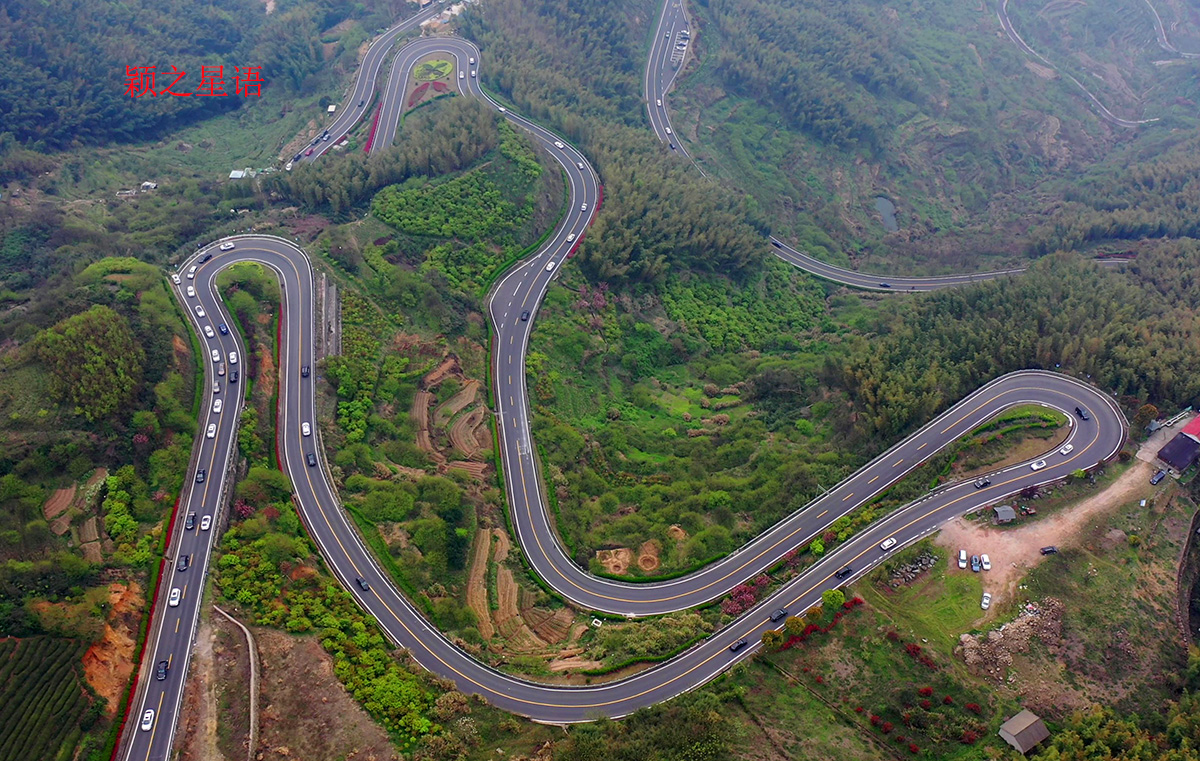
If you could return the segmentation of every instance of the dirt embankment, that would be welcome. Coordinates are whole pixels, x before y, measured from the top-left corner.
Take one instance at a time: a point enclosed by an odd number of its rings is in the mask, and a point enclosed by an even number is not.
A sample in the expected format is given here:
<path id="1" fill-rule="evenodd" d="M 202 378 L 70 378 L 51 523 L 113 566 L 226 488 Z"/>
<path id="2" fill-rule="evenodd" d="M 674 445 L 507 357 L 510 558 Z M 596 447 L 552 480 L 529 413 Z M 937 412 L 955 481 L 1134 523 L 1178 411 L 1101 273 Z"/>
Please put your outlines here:
<path id="1" fill-rule="evenodd" d="M 491 548 L 491 531 L 482 528 L 477 531 L 473 546 L 471 564 L 469 569 L 466 596 L 467 604 L 476 615 L 478 630 L 485 641 L 491 639 L 495 632 L 491 619 L 488 598 L 487 580 L 488 558 Z"/>
<path id="2" fill-rule="evenodd" d="M 135 582 L 120 583 L 115 582 L 109 585 L 109 612 L 105 622 L 104 631 L 99 640 L 90 646 L 83 656 L 84 675 L 88 682 L 98 694 L 107 700 L 107 715 L 114 718 L 122 694 L 133 672 L 133 660 L 137 631 L 145 606 L 145 601 L 141 587 Z"/>

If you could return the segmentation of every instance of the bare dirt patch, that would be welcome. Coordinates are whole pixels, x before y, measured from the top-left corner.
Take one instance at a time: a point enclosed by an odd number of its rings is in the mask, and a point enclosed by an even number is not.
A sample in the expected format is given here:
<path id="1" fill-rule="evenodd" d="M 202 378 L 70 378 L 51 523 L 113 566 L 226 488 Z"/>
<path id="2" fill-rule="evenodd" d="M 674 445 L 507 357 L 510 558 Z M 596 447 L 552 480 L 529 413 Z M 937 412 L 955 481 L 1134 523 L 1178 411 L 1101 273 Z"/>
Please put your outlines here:
<path id="1" fill-rule="evenodd" d="M 491 532 L 486 529 L 479 529 L 475 536 L 467 583 L 466 598 L 468 606 L 476 614 L 478 631 L 485 640 L 490 640 L 495 632 L 492 624 L 488 600 L 487 578 L 488 558 L 491 548 Z"/>
<path id="2" fill-rule="evenodd" d="M 56 490 L 46 502 L 43 507 L 43 513 L 46 520 L 51 521 L 68 509 L 73 501 L 77 490 L 77 485 L 73 484 L 68 487 Z"/>
<path id="3" fill-rule="evenodd" d="M 667 529 L 667 533 L 668 537 L 677 542 L 687 541 L 688 535 L 687 533 L 680 525 L 674 524 Z"/>
<path id="4" fill-rule="evenodd" d="M 948 549 L 953 556 L 960 548 L 967 548 L 969 554 L 989 554 L 993 568 L 988 574 L 988 587 L 1002 591 L 993 594 L 1011 596 L 1019 579 L 1045 558 L 1038 552 L 1044 545 L 1072 545 L 1089 521 L 1097 516 L 1143 496 L 1149 489 L 1148 480 L 1154 469 L 1147 463 L 1138 461 L 1101 492 L 1055 514 L 1018 528 L 1003 530 L 958 518 L 945 524 L 935 540 L 938 545 Z"/>
<path id="5" fill-rule="evenodd" d="M 650 540 L 643 543 L 639 549 L 637 562 L 639 569 L 645 572 L 651 572 L 658 569 L 660 565 L 660 556 L 661 548 L 656 540 Z"/>
<path id="6" fill-rule="evenodd" d="M 109 717 L 115 716 L 120 699 L 133 671 L 133 658 L 137 630 L 145 605 L 142 588 L 135 582 L 121 583 L 115 582 L 109 585 L 109 611 L 101 638 L 89 647 L 83 656 L 84 676 L 96 692 L 107 700 L 107 713 Z"/>
<path id="7" fill-rule="evenodd" d="M 597 551 L 596 556 L 597 560 L 604 566 L 607 572 L 616 575 L 624 574 L 633 561 L 634 557 L 632 551 L 627 548 L 617 548 L 609 550 L 601 550 Z"/>
<path id="8" fill-rule="evenodd" d="M 1013 432 L 1005 435 L 1002 440 L 1010 443 L 1006 448 L 1003 456 L 989 463 L 970 470 L 955 470 L 959 478 L 968 479 L 1035 458 L 1055 450 L 1066 440 L 1071 430 L 1068 426 L 1063 426 L 1056 431 L 1053 437 L 1040 438 L 1021 431 Z"/>
<path id="9" fill-rule="evenodd" d="M 185 698 L 184 723 L 179 737 L 180 761 L 240 761 L 245 758 L 248 738 L 249 661 L 242 635 L 223 617 L 215 614 L 202 621 L 198 630 Z"/>
<path id="10" fill-rule="evenodd" d="M 258 759 L 265 761 L 294 761 L 298 759 L 357 759 L 361 761 L 391 761 L 399 759 L 386 734 L 352 698 L 333 674 L 333 661 L 314 638 L 298 638 L 275 630 L 256 628 L 253 632 L 259 649 L 262 672 L 261 690 L 262 708 Z"/>
<path id="11" fill-rule="evenodd" d="M 588 669 L 596 669 L 603 665 L 601 661 L 587 660 L 577 656 L 556 659 L 549 661 L 548 666 L 549 670 L 555 672 L 575 672 Z"/>
<path id="12" fill-rule="evenodd" d="M 462 389 L 435 410 L 433 421 L 434 425 L 443 426 L 460 411 L 464 409 L 475 401 L 479 388 L 478 380 L 467 380 Z"/>

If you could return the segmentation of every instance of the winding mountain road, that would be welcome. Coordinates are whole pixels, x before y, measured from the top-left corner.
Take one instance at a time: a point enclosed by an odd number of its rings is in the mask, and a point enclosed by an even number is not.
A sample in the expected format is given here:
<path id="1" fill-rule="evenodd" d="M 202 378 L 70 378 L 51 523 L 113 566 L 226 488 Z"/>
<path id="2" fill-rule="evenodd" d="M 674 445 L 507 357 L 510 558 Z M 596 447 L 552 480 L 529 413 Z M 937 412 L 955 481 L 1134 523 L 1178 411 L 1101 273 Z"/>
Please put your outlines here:
<path id="1" fill-rule="evenodd" d="M 783 626 L 768 617 L 776 608 L 799 612 L 819 602 L 822 591 L 849 583 L 887 557 L 879 542 L 895 536 L 900 547 L 930 533 L 948 519 L 1110 458 L 1120 447 L 1128 430 L 1122 413 L 1107 395 L 1073 378 L 1044 371 L 1015 372 L 987 383 L 801 510 L 790 515 L 733 554 L 688 576 L 660 583 L 634 584 L 593 577 L 565 556 L 544 499 L 530 426 L 525 357 L 537 309 L 558 271 L 577 246 L 602 200 L 602 186 L 586 158 L 564 139 L 494 102 L 478 84 L 479 49 L 467 41 L 452 37 L 415 40 L 397 53 L 382 105 L 380 141 L 393 140 L 413 65 L 434 53 L 454 59 L 461 93 L 482 99 L 528 133 L 567 173 L 569 197 L 567 212 L 539 250 L 513 267 L 491 290 L 487 308 L 495 330 L 492 356 L 502 463 L 515 533 L 536 574 L 563 596 L 582 608 L 634 617 L 662 614 L 709 602 L 774 564 L 846 513 L 864 505 L 925 460 L 999 412 L 1018 404 L 1038 404 L 1063 411 L 1072 421 L 1068 454 L 1046 454 L 1047 466 L 1034 472 L 1027 461 L 993 473 L 990 487 L 952 483 L 873 524 L 756 606 L 686 652 L 635 676 L 598 686 L 568 687 L 547 685 L 500 673 L 470 656 L 437 631 L 405 598 L 375 560 L 344 511 L 329 480 L 315 422 L 315 372 L 305 373 L 315 357 L 313 271 L 305 252 L 287 240 L 266 236 L 238 236 L 211 244 L 184 261 L 176 291 L 207 351 L 219 352 L 206 366 L 206 401 L 179 515 L 219 516 L 222 493 L 232 483 L 228 465 L 236 444 L 236 424 L 244 386 L 218 370 L 232 371 L 230 352 L 247 355 L 236 330 L 223 334 L 219 325 L 233 326 L 214 285 L 217 272 L 237 262 L 257 262 L 277 274 L 283 294 L 279 378 L 278 449 L 300 516 L 332 573 L 378 621 L 384 632 L 425 668 L 504 709 L 544 722 L 567 723 L 622 716 L 703 684 L 755 651 L 763 630 Z M 187 570 L 168 570 L 161 579 L 146 662 L 171 664 L 164 681 L 144 674 L 125 735 L 123 757 L 132 760 L 165 759 L 171 750 L 214 533 L 186 526 L 181 517 L 169 538 L 171 569 L 181 554 L 192 558 Z M 905 278 L 892 287 L 921 290 L 969 282 L 969 278 Z M 183 590 L 178 606 L 162 604 L 176 586 Z M 379 65 L 363 68 L 359 76 L 374 79 Z M 146 729 L 138 728 L 145 710 L 155 711 Z M 204 483 L 195 483 L 196 468 L 208 471 Z M 216 413 L 211 408 L 217 397 L 229 406 Z M 1074 415 L 1077 406 L 1091 413 L 1086 421 Z M 729 647 L 744 638 L 749 644 L 735 652 Z M 350 99 L 362 99 L 362 88 L 356 84 Z M 777 250 L 804 256 L 778 244 Z M 195 280 L 185 277 L 195 265 Z"/>

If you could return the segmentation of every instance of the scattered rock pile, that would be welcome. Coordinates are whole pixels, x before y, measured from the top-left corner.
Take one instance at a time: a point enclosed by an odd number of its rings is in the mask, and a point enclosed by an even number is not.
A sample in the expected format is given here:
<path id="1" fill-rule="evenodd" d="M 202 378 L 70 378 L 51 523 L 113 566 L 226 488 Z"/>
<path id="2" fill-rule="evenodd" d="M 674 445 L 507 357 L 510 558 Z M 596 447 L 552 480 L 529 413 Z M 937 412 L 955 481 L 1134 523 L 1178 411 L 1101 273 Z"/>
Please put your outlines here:
<path id="1" fill-rule="evenodd" d="M 1052 647 L 1061 638 L 1063 605 L 1056 598 L 1046 598 L 1037 603 L 1028 603 L 1023 607 L 1015 620 L 982 635 L 962 634 L 956 651 L 974 673 L 988 677 L 1000 682 L 1005 680 L 1008 670 L 1012 666 L 1014 654 L 1028 651 L 1031 638 L 1036 637 L 1045 645 Z"/>
<path id="2" fill-rule="evenodd" d="M 912 562 L 899 566 L 893 570 L 890 579 L 890 586 L 895 589 L 912 582 L 921 575 L 934 566 L 938 559 L 936 555 L 929 552 L 925 552 L 915 558 Z"/>

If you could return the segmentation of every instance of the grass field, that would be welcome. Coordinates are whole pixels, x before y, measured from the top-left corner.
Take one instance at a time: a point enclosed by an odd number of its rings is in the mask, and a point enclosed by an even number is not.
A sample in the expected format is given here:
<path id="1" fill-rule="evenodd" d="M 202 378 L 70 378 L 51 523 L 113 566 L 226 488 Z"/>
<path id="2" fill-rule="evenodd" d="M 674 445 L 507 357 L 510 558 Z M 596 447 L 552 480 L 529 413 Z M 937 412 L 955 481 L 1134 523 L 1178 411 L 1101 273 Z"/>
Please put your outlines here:
<path id="1" fill-rule="evenodd" d="M 85 645 L 74 640 L 46 637 L 0 640 L 0 761 L 64 761 L 73 757 L 76 745 L 84 729 L 81 721 L 89 707 L 89 698 L 80 681 L 80 661 Z"/>

